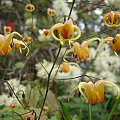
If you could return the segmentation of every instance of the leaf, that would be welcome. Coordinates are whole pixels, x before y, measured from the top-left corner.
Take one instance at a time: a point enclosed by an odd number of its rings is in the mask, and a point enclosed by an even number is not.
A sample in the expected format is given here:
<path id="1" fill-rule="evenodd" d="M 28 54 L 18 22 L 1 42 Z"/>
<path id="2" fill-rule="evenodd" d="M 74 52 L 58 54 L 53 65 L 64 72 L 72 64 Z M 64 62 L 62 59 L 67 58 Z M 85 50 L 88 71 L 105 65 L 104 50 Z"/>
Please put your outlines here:
<path id="1" fill-rule="evenodd" d="M 72 120 L 72 119 L 68 110 L 64 104 L 59 100 L 60 104 L 63 114 L 63 115 L 65 119 L 66 120 Z"/>
<path id="2" fill-rule="evenodd" d="M 17 69 L 21 69 L 20 68 L 24 67 L 24 63 L 22 62 L 17 62 L 15 65 L 16 70 Z"/>
<path id="3" fill-rule="evenodd" d="M 40 96 L 38 87 L 37 86 L 35 87 L 31 90 L 30 101 L 30 106 L 35 107 L 36 107 Z"/>

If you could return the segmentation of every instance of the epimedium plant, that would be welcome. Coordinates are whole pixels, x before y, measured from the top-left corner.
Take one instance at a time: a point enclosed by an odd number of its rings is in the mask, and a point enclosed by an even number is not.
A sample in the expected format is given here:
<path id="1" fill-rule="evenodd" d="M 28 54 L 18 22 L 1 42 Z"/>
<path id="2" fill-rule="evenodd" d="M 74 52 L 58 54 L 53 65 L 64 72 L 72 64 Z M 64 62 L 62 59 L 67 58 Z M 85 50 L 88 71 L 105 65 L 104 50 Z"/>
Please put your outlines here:
<path id="1" fill-rule="evenodd" d="M 87 61 L 90 57 L 89 44 L 94 41 L 98 40 L 99 44 L 97 47 L 97 54 L 95 55 L 99 55 L 100 49 L 103 43 L 105 42 L 109 42 L 112 49 L 115 53 L 119 51 L 120 49 L 120 34 L 115 32 L 114 37 L 108 37 L 102 40 L 102 39 L 98 37 L 88 38 L 87 39 L 82 41 L 83 42 L 75 42 L 81 38 L 82 32 L 78 26 L 75 23 L 71 16 L 72 10 L 76 0 L 72 0 L 72 5 L 70 11 L 68 15 L 64 15 L 59 18 L 63 18 L 63 23 L 59 22 L 60 19 L 49 29 L 44 29 L 43 32 L 44 37 L 49 38 L 48 36 L 51 36 L 54 40 L 58 41 L 55 43 L 60 45 L 55 59 L 49 70 L 41 63 L 40 64 L 43 68 L 47 75 L 46 81 L 45 85 L 46 89 L 45 91 L 41 89 L 39 90 L 40 85 L 38 84 L 42 84 L 38 82 L 38 83 L 34 85 L 33 83 L 29 84 L 25 91 L 20 90 L 20 91 L 16 93 L 10 84 L 7 80 L 2 80 L 1 82 L 7 84 L 10 91 L 10 96 L 14 95 L 20 104 L 25 110 L 23 114 L 19 114 L 19 113 L 15 111 L 16 104 L 11 104 L 12 112 L 12 116 L 14 116 L 13 112 L 14 113 L 24 120 L 34 120 L 47 119 L 45 115 L 45 117 L 43 117 L 46 112 L 49 112 L 49 107 L 46 106 L 46 102 L 48 102 L 48 104 L 52 104 L 48 97 L 52 97 L 54 99 L 51 99 L 55 102 L 53 105 L 57 102 L 54 95 L 53 94 L 50 89 L 51 85 L 51 84 L 55 82 L 55 80 L 61 80 L 56 78 L 57 74 L 60 72 L 67 73 L 71 70 L 70 65 L 75 64 L 78 68 L 79 66 L 78 62 Z M 92 115 L 92 109 L 95 109 L 94 108 L 93 104 L 102 103 L 104 102 L 104 93 L 105 91 L 103 87 L 108 86 L 115 89 L 117 93 L 114 105 L 113 105 L 109 114 L 107 117 L 108 120 L 112 120 L 114 116 L 113 117 L 114 113 L 118 106 L 120 98 L 120 89 L 118 85 L 114 83 L 104 79 L 97 78 L 96 76 L 94 77 L 84 74 L 78 76 L 74 76 L 71 78 L 67 78 L 65 79 L 71 80 L 77 78 L 81 78 L 82 81 L 76 81 L 79 82 L 75 87 L 72 92 L 75 91 L 80 92 L 78 93 L 85 97 L 83 98 L 87 98 L 89 106 L 88 109 L 88 119 L 91 120 L 93 119 Z M 12 52 L 13 47 L 14 47 L 22 52 L 22 50 L 27 49 L 27 53 L 26 55 L 30 54 L 28 59 L 32 59 L 32 57 L 40 51 L 38 50 L 37 49 L 37 53 L 32 54 L 28 53 L 32 50 L 32 42 L 29 37 L 25 38 L 21 36 L 18 32 L 12 32 L 10 26 L 6 26 L 5 25 L 4 30 L 5 35 L 1 34 L 0 39 L 0 47 L 1 45 L 0 51 L 1 55 L 6 56 Z M 120 13 L 115 11 L 111 11 L 111 12 L 105 14 L 103 18 L 103 21 L 106 26 L 114 29 L 114 32 L 118 27 L 119 29 L 119 19 Z M 57 117 L 56 119 L 60 119 L 71 120 L 74 118 L 70 114 L 68 110 L 62 101 L 63 100 L 59 100 L 60 106 L 61 106 L 61 110 L 56 110 L 60 112 L 58 112 Z M 29 3 L 25 6 L 26 11 L 30 13 L 31 15 L 31 21 L 32 25 L 30 26 L 31 28 L 30 34 L 35 33 L 33 17 L 33 13 L 36 9 L 32 3 L 33 2 Z M 53 17 L 53 19 L 55 19 L 54 17 L 57 11 L 54 10 L 49 8 L 47 12 L 49 16 Z M 64 46 L 65 46 L 69 47 L 65 51 L 61 59 L 59 60 L 59 56 L 61 51 Z M 70 59 L 70 53 L 73 53 L 73 58 L 75 58 L 76 63 L 66 58 L 69 57 Z M 19 37 L 20 35 L 21 40 L 15 39 L 13 34 L 17 34 Z M 89 78 L 89 82 L 84 80 L 83 77 L 85 77 Z M 16 94 L 20 92 L 21 92 L 21 98 Z M 28 48 L 28 43 L 30 44 Z M 24 48 L 21 47 L 22 44 Z M 59 109 L 59 108 L 56 104 L 57 108 Z M 69 100 L 70 96 L 68 96 Z M 54 109 L 53 112 L 55 112 Z M 95 79 L 94 81 L 92 80 Z M 39 99 L 42 98 L 41 100 Z"/>

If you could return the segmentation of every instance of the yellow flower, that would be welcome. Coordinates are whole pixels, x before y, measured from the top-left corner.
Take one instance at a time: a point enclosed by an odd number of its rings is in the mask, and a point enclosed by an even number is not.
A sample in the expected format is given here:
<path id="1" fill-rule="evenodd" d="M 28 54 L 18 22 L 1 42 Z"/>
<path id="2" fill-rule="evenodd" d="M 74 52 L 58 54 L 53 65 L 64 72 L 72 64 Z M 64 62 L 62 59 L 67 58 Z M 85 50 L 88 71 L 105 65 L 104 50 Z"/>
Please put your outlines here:
<path id="1" fill-rule="evenodd" d="M 48 8 L 47 13 L 49 16 L 55 16 L 56 12 L 54 9 Z"/>
<path id="2" fill-rule="evenodd" d="M 54 39 L 61 42 L 61 43 L 63 46 L 66 41 L 71 41 L 76 40 L 81 36 L 81 32 L 79 28 L 75 25 L 73 25 L 73 23 L 69 20 L 67 20 L 64 24 L 60 23 L 55 24 L 51 29 L 50 32 L 51 30 L 51 34 Z M 59 37 L 56 36 L 54 32 L 57 31 L 59 33 Z M 75 38 L 74 32 L 76 31 L 77 32 L 77 36 Z"/>
<path id="3" fill-rule="evenodd" d="M 84 96 L 85 99 L 88 99 L 88 103 L 90 104 L 103 103 L 104 101 L 104 87 L 106 86 L 117 89 L 118 95 L 117 94 L 117 99 L 119 99 L 120 95 L 120 91 L 119 87 L 115 84 L 111 82 L 103 80 L 100 80 L 98 81 L 94 84 L 91 82 L 86 83 L 88 82 L 80 82 L 79 85 L 74 89 L 79 89 L 80 93 Z M 83 91 L 84 88 L 84 93 Z"/>
<path id="4" fill-rule="evenodd" d="M 12 30 L 10 26 L 4 26 L 4 33 L 7 34 L 11 33 Z"/>
<path id="5" fill-rule="evenodd" d="M 70 52 L 74 53 L 75 58 L 79 61 L 83 60 L 87 60 L 88 59 L 90 55 L 88 46 L 92 41 L 97 40 L 101 40 L 98 38 L 94 38 L 92 39 L 91 39 L 87 41 L 82 42 L 82 44 L 77 43 L 79 42 L 72 43 L 73 45 L 73 47 L 68 50 L 67 50 L 66 54 L 70 53 Z"/>
<path id="6" fill-rule="evenodd" d="M 21 37 L 23 37 L 17 32 L 13 32 L 4 36 L 1 34 L 0 35 L 0 54 L 2 55 L 6 55 L 10 53 L 11 52 L 14 45 L 16 46 L 16 44 L 18 49 L 19 48 L 20 52 L 21 51 L 21 47 L 18 47 L 20 45 L 22 45 L 26 47 L 24 49 L 28 48 L 26 49 L 28 50 L 27 55 L 29 53 L 29 49 L 26 45 L 26 44 L 19 40 L 13 38 L 14 34 L 16 34 Z"/>
<path id="7" fill-rule="evenodd" d="M 102 44 L 106 42 L 109 42 L 111 47 L 113 51 L 118 52 L 116 51 L 120 51 L 120 34 L 116 34 L 115 38 L 111 37 L 109 37 L 101 41 L 99 46 L 98 47 L 98 52 L 99 52 Z"/>
<path id="8" fill-rule="evenodd" d="M 23 117 L 24 120 L 35 120 L 34 114 L 33 116 L 31 113 L 27 113 L 29 114 L 25 114 Z"/>
<path id="9" fill-rule="evenodd" d="M 103 18 L 103 21 L 106 26 L 111 27 L 119 27 L 120 25 L 119 21 L 120 13 L 120 12 L 115 11 L 117 12 L 112 11 L 110 12 L 105 14 Z"/>
<path id="10" fill-rule="evenodd" d="M 34 5 L 30 3 L 25 6 L 26 11 L 31 12 L 33 12 L 35 9 Z"/>

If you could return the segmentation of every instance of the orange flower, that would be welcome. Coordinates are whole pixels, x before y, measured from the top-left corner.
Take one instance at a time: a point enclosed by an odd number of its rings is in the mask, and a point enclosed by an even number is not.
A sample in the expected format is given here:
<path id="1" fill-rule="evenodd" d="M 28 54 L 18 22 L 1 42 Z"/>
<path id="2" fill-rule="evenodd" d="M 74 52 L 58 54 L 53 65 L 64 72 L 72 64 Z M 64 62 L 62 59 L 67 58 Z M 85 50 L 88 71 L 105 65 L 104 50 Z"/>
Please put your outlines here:
<path id="1" fill-rule="evenodd" d="M 107 86 L 112 88 L 116 88 L 118 92 L 117 99 L 119 99 L 120 95 L 120 91 L 119 87 L 115 84 L 111 82 L 103 80 L 101 80 L 97 81 L 94 85 L 92 82 L 85 83 L 87 82 L 80 82 L 78 86 L 77 85 L 76 89 L 79 89 L 80 93 L 84 96 L 85 99 L 88 99 L 88 103 L 90 104 L 103 103 L 104 101 L 104 87 Z M 82 88 L 83 89 L 85 90 L 84 93 L 85 92 L 84 94 Z M 70 99 L 70 96 L 69 97 Z"/>
<path id="2" fill-rule="evenodd" d="M 110 12 L 105 14 L 103 18 L 103 21 L 106 26 L 111 27 L 119 27 L 120 25 L 119 21 L 120 13 L 120 12 L 115 11 L 117 12 L 112 11 Z"/>
<path id="3" fill-rule="evenodd" d="M 67 20 L 64 24 L 60 23 L 55 24 L 51 29 L 50 32 L 51 30 L 51 34 L 54 39 L 61 42 L 61 43 L 63 46 L 66 41 L 71 41 L 76 40 L 81 36 L 81 32 L 79 28 L 75 25 L 73 25 L 73 23 L 69 20 Z M 58 34 L 59 32 L 59 37 L 57 37 L 54 33 L 57 29 Z M 75 38 L 74 32 L 76 31 L 77 32 L 77 36 Z"/>
<path id="4" fill-rule="evenodd" d="M 4 36 L 1 34 L 0 35 L 0 54 L 2 55 L 6 55 L 10 53 L 11 52 L 14 45 L 18 47 L 16 48 L 19 48 L 21 52 L 21 47 L 18 46 L 21 45 L 26 46 L 24 47 L 28 49 L 27 55 L 29 52 L 29 48 L 25 45 L 27 44 L 25 44 L 21 41 L 13 38 L 14 34 L 16 34 L 21 37 L 23 37 L 17 32 L 13 32 Z"/>
<path id="5" fill-rule="evenodd" d="M 24 120 L 35 120 L 34 114 L 33 116 L 31 113 L 27 113 L 29 114 L 25 114 L 23 117 Z"/>
<path id="6" fill-rule="evenodd" d="M 4 26 L 4 33 L 7 34 L 11 33 L 12 29 L 10 26 Z"/>
<path id="7" fill-rule="evenodd" d="M 52 9 L 48 8 L 47 13 L 47 14 L 51 16 L 55 16 L 56 12 L 54 9 Z"/>
<path id="8" fill-rule="evenodd" d="M 70 71 L 70 63 L 63 62 L 60 66 L 60 71 L 67 73 Z"/>
<path id="9" fill-rule="evenodd" d="M 72 43 L 73 45 L 73 47 L 66 51 L 68 52 L 66 54 L 70 53 L 70 52 L 74 53 L 75 58 L 79 61 L 83 60 L 87 60 L 89 57 L 90 56 L 89 51 L 88 45 L 93 41 L 96 40 L 101 40 L 98 38 L 95 38 L 91 39 L 87 41 L 82 42 L 82 44 L 77 43 L 79 42 Z"/>
<path id="10" fill-rule="evenodd" d="M 26 11 L 31 12 L 33 12 L 35 9 L 34 5 L 30 3 L 25 6 Z"/>
<path id="11" fill-rule="evenodd" d="M 120 34 L 116 34 L 115 38 L 111 37 L 109 37 L 101 41 L 100 45 L 98 47 L 98 52 L 99 52 L 102 44 L 106 42 L 109 42 L 112 49 L 112 50 L 116 52 L 116 51 L 120 51 Z"/>

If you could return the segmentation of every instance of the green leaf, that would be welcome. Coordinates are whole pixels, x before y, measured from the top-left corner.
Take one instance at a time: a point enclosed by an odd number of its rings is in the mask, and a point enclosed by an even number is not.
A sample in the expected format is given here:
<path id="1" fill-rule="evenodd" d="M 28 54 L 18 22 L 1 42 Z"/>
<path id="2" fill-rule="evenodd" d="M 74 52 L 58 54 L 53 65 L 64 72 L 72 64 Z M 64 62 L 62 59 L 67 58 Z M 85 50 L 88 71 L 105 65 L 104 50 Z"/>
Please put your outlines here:
<path id="1" fill-rule="evenodd" d="M 60 104 L 63 114 L 65 120 L 72 120 L 72 119 L 68 110 L 64 104 L 59 100 Z"/>
<path id="2" fill-rule="evenodd" d="M 22 62 L 17 62 L 15 65 L 16 70 L 17 69 L 21 69 L 20 68 L 24 67 L 24 63 Z"/>

